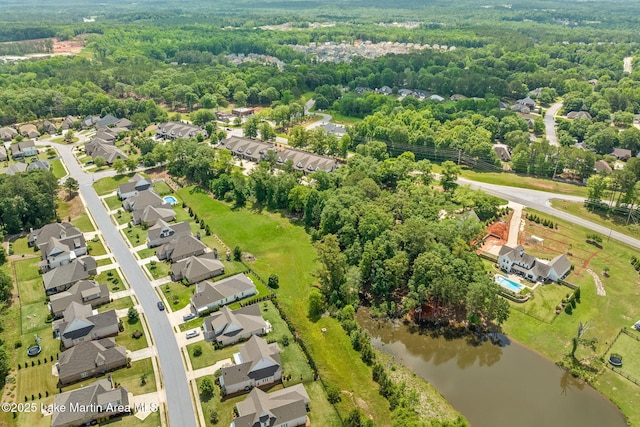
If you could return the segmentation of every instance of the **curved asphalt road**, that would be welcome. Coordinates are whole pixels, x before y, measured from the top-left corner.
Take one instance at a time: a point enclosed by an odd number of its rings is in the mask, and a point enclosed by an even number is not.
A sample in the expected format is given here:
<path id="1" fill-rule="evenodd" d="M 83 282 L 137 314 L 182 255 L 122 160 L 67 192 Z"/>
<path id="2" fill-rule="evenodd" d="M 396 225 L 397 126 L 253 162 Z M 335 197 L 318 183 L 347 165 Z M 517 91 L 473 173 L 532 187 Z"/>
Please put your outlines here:
<path id="1" fill-rule="evenodd" d="M 640 249 L 640 240 L 592 222 L 556 209 L 552 208 L 550 202 L 553 199 L 558 199 L 572 201 L 584 202 L 584 197 L 557 194 L 541 191 L 504 186 L 492 184 L 481 183 L 460 178 L 457 182 L 462 185 L 467 185 L 474 189 L 479 189 L 487 193 L 543 212 L 584 227 L 615 239 L 636 248 Z"/>
<path id="2" fill-rule="evenodd" d="M 71 176 L 78 180 L 81 194 L 98 227 L 119 264 L 131 287 L 135 292 L 147 318 L 159 359 L 160 368 L 166 392 L 167 404 L 170 426 L 193 427 L 197 425 L 195 415 L 182 358 L 173 330 L 169 322 L 166 312 L 158 310 L 157 305 L 158 297 L 149 281 L 111 220 L 104 206 L 92 186 L 93 176 L 83 172 L 72 153 L 72 146 L 57 144 L 52 144 L 57 149 Z"/>
<path id="3" fill-rule="evenodd" d="M 564 104 L 562 102 L 558 102 L 551 105 L 549 109 L 545 113 L 544 120 L 546 135 L 547 140 L 551 146 L 559 146 L 557 138 L 555 117 L 557 113 L 561 108 Z"/>

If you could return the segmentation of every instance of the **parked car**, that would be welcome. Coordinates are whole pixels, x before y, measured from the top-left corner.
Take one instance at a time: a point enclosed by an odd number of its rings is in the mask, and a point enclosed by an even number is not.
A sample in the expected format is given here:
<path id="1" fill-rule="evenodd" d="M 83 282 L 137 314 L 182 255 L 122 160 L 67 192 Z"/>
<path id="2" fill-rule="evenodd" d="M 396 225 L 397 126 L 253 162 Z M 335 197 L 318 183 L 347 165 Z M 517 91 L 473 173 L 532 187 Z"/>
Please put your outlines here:
<path id="1" fill-rule="evenodd" d="M 195 318 L 197 316 L 193 313 L 188 313 L 183 316 L 183 319 L 184 321 L 188 321 Z"/>
<path id="2" fill-rule="evenodd" d="M 157 306 L 160 311 L 164 311 L 165 309 L 165 307 L 162 301 L 158 301 Z"/>
<path id="3" fill-rule="evenodd" d="M 197 328 L 186 333 L 186 338 L 188 339 L 196 337 L 200 334 L 200 332 Z"/>

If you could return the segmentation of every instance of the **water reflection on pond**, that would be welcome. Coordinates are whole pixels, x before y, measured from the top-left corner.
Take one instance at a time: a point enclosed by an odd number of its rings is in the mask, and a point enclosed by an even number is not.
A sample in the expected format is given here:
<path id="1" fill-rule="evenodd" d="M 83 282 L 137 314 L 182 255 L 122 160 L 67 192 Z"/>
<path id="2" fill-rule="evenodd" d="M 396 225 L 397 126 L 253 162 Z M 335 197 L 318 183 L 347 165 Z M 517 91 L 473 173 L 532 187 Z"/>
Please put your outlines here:
<path id="1" fill-rule="evenodd" d="M 626 425 L 623 415 L 613 404 L 591 387 L 569 375 L 552 362 L 524 346 L 501 335 L 502 346 L 465 337 L 445 337 L 417 327 L 399 322 L 372 320 L 362 308 L 357 314 L 358 323 L 371 334 L 374 346 L 394 356 L 395 360 L 405 365 L 418 375 L 431 383 L 452 405 L 464 415 L 473 426 L 548 426 L 613 427 Z"/>

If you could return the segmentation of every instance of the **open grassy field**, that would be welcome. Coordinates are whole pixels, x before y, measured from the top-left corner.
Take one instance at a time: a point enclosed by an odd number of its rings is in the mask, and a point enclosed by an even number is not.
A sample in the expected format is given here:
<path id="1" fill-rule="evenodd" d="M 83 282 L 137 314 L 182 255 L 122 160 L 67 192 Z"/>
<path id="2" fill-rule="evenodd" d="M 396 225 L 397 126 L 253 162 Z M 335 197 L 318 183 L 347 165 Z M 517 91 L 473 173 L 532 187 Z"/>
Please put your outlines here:
<path id="1" fill-rule="evenodd" d="M 466 169 L 463 169 L 461 176 L 470 180 L 492 184 L 509 186 L 563 194 L 568 194 L 578 196 L 587 197 L 587 187 L 576 185 L 553 181 L 551 180 L 538 178 L 521 175 L 517 175 L 513 173 L 483 172 L 478 172 Z"/>
<path id="2" fill-rule="evenodd" d="M 45 296 L 42 278 L 38 270 L 39 258 L 29 258 L 23 260 L 15 261 L 13 264 L 15 271 L 15 277 L 19 285 L 20 304 L 25 305 L 44 301 Z"/>
<path id="3" fill-rule="evenodd" d="M 593 212 L 587 209 L 583 203 L 555 199 L 551 201 L 552 207 L 601 225 L 622 233 L 638 238 L 640 235 L 640 227 L 631 223 L 631 225 L 627 225 L 627 218 L 623 216 L 602 212 Z"/>
<path id="4" fill-rule="evenodd" d="M 324 318 L 316 323 L 310 321 L 307 316 L 308 292 L 315 280 L 312 275 L 316 267 L 316 255 L 309 236 L 303 228 L 292 224 L 282 216 L 265 212 L 260 213 L 247 209 L 233 209 L 224 203 L 214 200 L 204 192 L 194 187 L 184 187 L 177 194 L 202 217 L 215 233 L 231 248 L 238 244 L 243 251 L 251 252 L 257 259 L 251 266 L 259 275 L 266 278 L 273 273 L 279 275 L 280 287 L 276 292 L 285 311 L 295 325 L 318 366 L 321 376 L 327 381 L 336 385 L 343 390 L 357 390 L 357 396 L 368 404 L 360 408 L 377 423 L 383 425 L 391 425 L 387 401 L 377 393 L 378 386 L 371 380 L 371 369 L 362 362 L 358 353 L 353 350 L 349 339 L 335 318 Z M 356 404 L 350 399 L 344 399 L 339 405 L 340 412 L 346 417 Z M 326 334 L 320 331 L 326 327 Z"/>
<path id="5" fill-rule="evenodd" d="M 616 354 L 622 356 L 622 360 L 623 364 L 621 368 L 616 368 L 616 371 L 620 371 L 624 374 L 629 376 L 636 381 L 640 382 L 640 334 L 638 334 L 632 330 L 627 333 L 621 333 L 613 344 L 610 350 L 605 355 L 605 360 L 606 362 L 611 354 Z"/>
<path id="6" fill-rule="evenodd" d="M 566 253 L 575 268 L 565 279 L 581 287 L 581 301 L 571 315 L 562 312 L 551 324 L 538 320 L 517 310 L 512 310 L 509 320 L 503 325 L 504 331 L 510 336 L 555 361 L 561 360 L 571 351 L 571 338 L 575 336 L 579 322 L 589 322 L 591 326 L 585 338 L 597 338 L 596 351 L 580 347 L 576 354 L 579 359 L 602 356 L 608 345 L 622 327 L 629 327 L 640 318 L 640 277 L 629 262 L 631 255 L 638 251 L 615 241 L 604 238 L 601 249 L 586 242 L 586 236 L 592 231 L 567 222 L 554 219 L 539 212 L 532 211 L 541 217 L 554 220 L 558 225 L 558 229 L 551 229 L 528 221 L 520 238 L 527 251 L 536 256 L 549 259 L 561 253 Z M 629 399 L 630 395 L 640 396 L 640 388 L 627 380 L 621 381 L 610 376 L 606 371 L 596 379 L 594 386 L 620 407 L 632 425 L 640 425 L 640 408 Z M 594 280 L 586 270 L 591 270 L 599 276 L 606 291 L 606 296 L 597 296 Z M 544 238 L 544 246 L 533 246 L 528 243 L 531 234 Z M 603 274 L 605 267 L 609 267 L 609 278 Z"/>

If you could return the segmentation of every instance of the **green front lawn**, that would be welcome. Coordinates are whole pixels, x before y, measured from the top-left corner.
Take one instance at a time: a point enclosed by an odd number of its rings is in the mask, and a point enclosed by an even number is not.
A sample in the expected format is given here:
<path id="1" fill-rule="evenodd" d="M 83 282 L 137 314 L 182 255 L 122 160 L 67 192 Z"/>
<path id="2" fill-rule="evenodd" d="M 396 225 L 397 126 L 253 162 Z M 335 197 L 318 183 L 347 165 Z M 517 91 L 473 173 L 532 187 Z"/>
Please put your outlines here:
<path id="1" fill-rule="evenodd" d="M 121 298 L 115 299 L 113 301 L 98 307 L 98 311 L 101 312 L 112 310 L 112 309 L 117 310 L 128 308 L 134 305 L 131 297 L 125 297 Z"/>
<path id="2" fill-rule="evenodd" d="M 157 262 L 152 261 L 151 263 L 145 264 L 146 269 L 147 268 L 154 280 L 156 280 L 160 278 L 169 276 L 171 272 L 171 263 L 164 261 L 155 261 Z"/>
<path id="3" fill-rule="evenodd" d="M 147 248 L 137 252 L 137 253 L 141 260 L 142 259 L 148 258 L 154 256 L 156 253 L 156 248 Z"/>
<path id="4" fill-rule="evenodd" d="M 146 243 L 147 234 L 147 230 L 143 230 L 141 226 L 137 225 L 138 226 L 133 226 L 125 228 L 124 232 L 130 243 L 132 247 L 135 247 Z M 126 215 L 123 212 L 123 217 L 127 215 L 132 215 L 127 212 Z"/>
<path id="5" fill-rule="evenodd" d="M 123 209 L 118 213 L 113 216 L 116 220 L 117 224 L 121 225 L 124 224 L 130 223 L 132 219 L 132 215 L 131 212 L 126 211 Z M 146 239 L 146 234 L 145 237 Z"/>
<path id="6" fill-rule="evenodd" d="M 114 382 L 120 383 L 120 385 L 126 387 L 128 391 L 134 395 L 137 395 L 149 393 L 157 391 L 153 367 L 151 358 L 147 358 L 133 362 L 132 361 L 130 369 L 126 367 L 116 371 L 111 374 Z M 144 381 L 142 381 L 142 376 L 144 376 Z"/>
<path id="7" fill-rule="evenodd" d="M 133 172 L 128 174 L 116 175 L 117 176 L 104 178 L 97 181 L 93 184 L 96 191 L 99 196 L 111 193 L 117 190 L 118 186 L 129 181 L 134 174 Z"/>
<path id="8" fill-rule="evenodd" d="M 181 323 L 179 326 L 180 331 L 183 332 L 196 328 L 198 328 L 202 327 L 203 323 L 203 318 L 197 317 L 195 318 L 190 320 L 184 323 Z"/>
<path id="9" fill-rule="evenodd" d="M 172 189 L 164 182 L 162 181 L 158 181 L 154 183 L 153 184 L 153 188 L 156 193 L 161 196 L 165 196 L 173 193 Z"/>
<path id="10" fill-rule="evenodd" d="M 201 369 L 202 368 L 213 365 L 221 360 L 232 358 L 233 354 L 237 353 L 239 344 L 227 346 L 217 351 L 211 343 L 205 341 L 201 341 L 197 343 L 187 345 L 187 349 L 193 370 Z M 200 356 L 194 356 L 194 351 L 197 346 L 200 346 L 202 353 Z"/>
<path id="11" fill-rule="evenodd" d="M 148 347 L 147 340 L 143 329 L 141 324 L 141 320 L 139 320 L 133 324 L 129 323 L 127 316 L 121 318 L 124 326 L 124 331 L 119 333 L 116 337 L 117 345 L 123 345 L 127 350 L 134 351 L 142 349 Z M 130 335 L 137 330 L 143 332 L 143 335 L 139 338 L 134 338 Z"/>
<path id="12" fill-rule="evenodd" d="M 65 176 L 67 173 L 60 159 L 57 159 L 50 162 L 51 169 L 50 170 L 53 175 L 57 178 L 59 179 Z"/>
<path id="13" fill-rule="evenodd" d="M 599 212 L 593 212 L 586 208 L 582 202 L 574 202 L 556 199 L 554 199 L 550 202 L 552 207 L 582 218 L 624 234 L 626 234 L 638 238 L 639 235 L 637 226 L 635 226 L 632 220 L 627 226 L 627 216 L 615 215 L 610 213 L 598 211 Z"/>
<path id="14" fill-rule="evenodd" d="M 524 303 L 517 303 L 509 301 L 512 310 L 517 310 L 551 324 L 556 316 L 555 310 L 558 305 L 567 294 L 572 294 L 574 291 L 567 287 L 553 283 L 554 284 L 540 285 L 533 291 L 533 297 Z M 526 292 L 526 291 L 520 293 L 526 293 Z M 563 311 L 560 315 L 564 313 Z"/>
<path id="15" fill-rule="evenodd" d="M 122 201 L 120 200 L 118 196 L 111 196 L 104 199 L 104 200 L 110 210 L 123 209 L 122 205 Z"/>
<path id="16" fill-rule="evenodd" d="M 102 242 L 101 242 L 99 238 L 95 239 L 97 240 L 92 240 L 87 242 L 87 250 L 88 248 L 90 256 L 95 256 L 106 255 L 107 253 L 106 249 Z"/>
<path id="17" fill-rule="evenodd" d="M 96 261 L 98 267 L 106 266 L 112 264 L 113 262 L 113 260 L 110 256 L 109 258 L 105 258 L 97 260 Z"/>
<path id="18" fill-rule="evenodd" d="M 71 223 L 83 232 L 90 232 L 95 231 L 95 229 L 87 213 L 86 212 L 71 221 Z"/>
<path id="19" fill-rule="evenodd" d="M 118 270 L 116 268 L 104 271 L 97 275 L 94 279 L 99 283 L 106 283 L 109 287 L 110 291 L 113 292 L 122 290 L 127 289 L 122 279 L 119 274 Z"/>
<path id="20" fill-rule="evenodd" d="M 195 291 L 195 285 L 186 286 L 181 283 L 174 282 L 170 282 L 160 286 L 161 290 L 167 301 L 169 306 L 166 308 L 172 311 L 176 311 L 181 309 L 190 303 L 190 298 Z"/>

